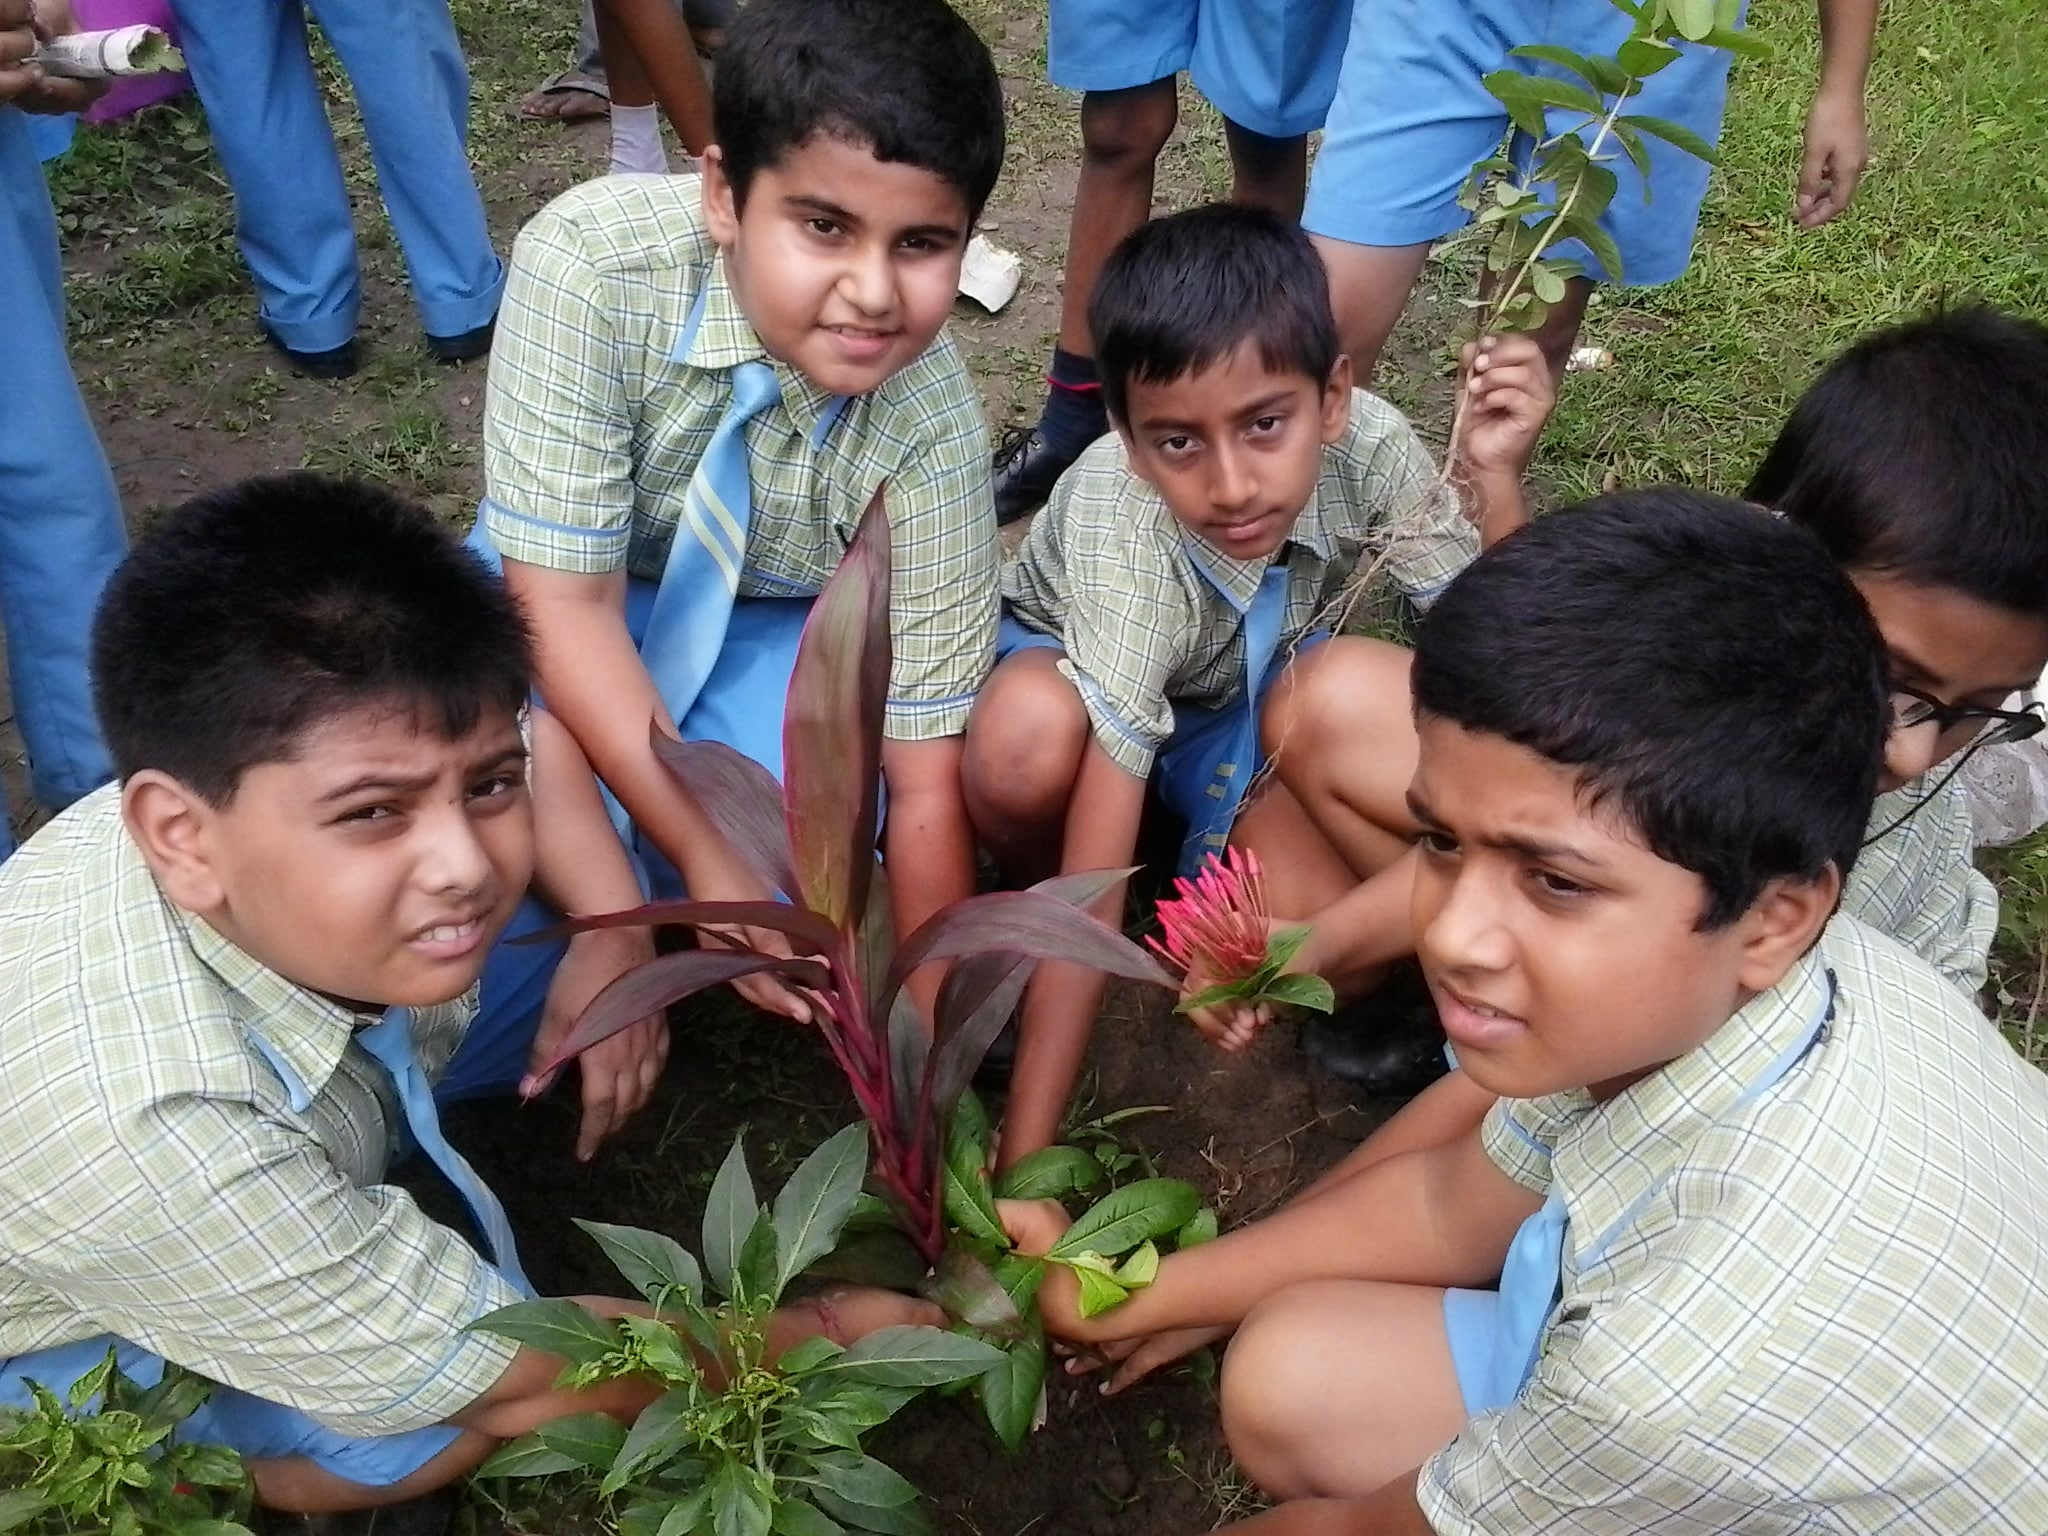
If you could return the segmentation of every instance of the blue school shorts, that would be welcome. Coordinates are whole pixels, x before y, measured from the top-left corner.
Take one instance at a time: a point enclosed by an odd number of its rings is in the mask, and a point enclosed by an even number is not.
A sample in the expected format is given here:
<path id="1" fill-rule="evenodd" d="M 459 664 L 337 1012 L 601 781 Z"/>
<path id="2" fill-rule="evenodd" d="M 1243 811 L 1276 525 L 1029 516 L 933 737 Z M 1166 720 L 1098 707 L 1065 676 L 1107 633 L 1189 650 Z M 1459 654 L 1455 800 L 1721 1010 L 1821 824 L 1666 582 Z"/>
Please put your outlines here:
<path id="1" fill-rule="evenodd" d="M 304 1458 L 341 1479 L 370 1488 L 390 1487 L 410 1476 L 455 1442 L 462 1431 L 443 1424 L 389 1436 L 351 1437 L 325 1427 L 302 1412 L 217 1385 L 206 1401 L 173 1432 L 175 1441 L 224 1445 L 250 1460 Z M 152 1386 L 162 1378 L 163 1359 L 133 1344 L 105 1337 L 56 1347 L 0 1361 L 0 1408 L 27 1407 L 33 1403 L 26 1383 L 32 1380 L 64 1399 L 72 1384 L 99 1364 L 113 1346 L 122 1372 L 142 1386 Z"/>
<path id="2" fill-rule="evenodd" d="M 1506 56 L 1512 46 L 1558 43 L 1588 55 L 1610 55 L 1628 32 L 1628 20 L 1607 0 L 1357 0 L 1355 20 L 1321 149 L 1313 168 L 1303 224 L 1313 234 L 1364 246 L 1407 246 L 1433 241 L 1464 226 L 1468 218 L 1455 199 L 1473 163 L 1494 153 L 1509 128 L 1504 109 L 1481 85 L 1483 75 L 1503 67 L 1576 79 L 1555 66 Z M 1645 202 L 1643 179 L 1625 154 L 1610 161 L 1620 185 L 1601 222 L 1618 244 L 1627 285 L 1646 286 L 1675 281 L 1688 263 L 1711 167 L 1646 134 L 1653 201 Z M 1680 58 L 1647 80 L 1627 110 L 1674 120 L 1713 143 L 1721 127 L 1730 59 L 1726 50 L 1683 46 Z M 1566 242 L 1553 249 L 1597 279 L 1611 280 L 1582 243 Z M 1511 153 L 1524 158 L 1532 147 L 1519 132 Z M 1560 127 L 1574 114 L 1552 114 Z"/>
<path id="3" fill-rule="evenodd" d="M 1049 0 L 1048 76 L 1055 85 L 1079 91 L 1112 91 L 1138 87 L 1186 71 L 1201 94 L 1232 122 L 1273 139 L 1298 137 L 1322 126 L 1335 92 L 1352 10 L 1351 0 Z"/>

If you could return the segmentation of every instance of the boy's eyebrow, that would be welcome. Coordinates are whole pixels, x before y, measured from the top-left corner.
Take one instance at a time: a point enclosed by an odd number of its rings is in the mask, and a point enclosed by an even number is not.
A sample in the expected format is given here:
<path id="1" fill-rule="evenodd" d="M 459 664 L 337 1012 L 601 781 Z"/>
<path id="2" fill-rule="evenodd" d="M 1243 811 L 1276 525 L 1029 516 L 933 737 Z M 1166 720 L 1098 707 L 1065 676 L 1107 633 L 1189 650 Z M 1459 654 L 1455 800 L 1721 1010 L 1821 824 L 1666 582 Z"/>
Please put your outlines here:
<path id="1" fill-rule="evenodd" d="M 1476 839 L 1481 846 L 1503 850 L 1537 862 L 1570 863 L 1589 870 L 1605 868 L 1599 859 L 1569 844 L 1547 842 L 1527 837 L 1505 836 Z M 1431 811 L 1425 800 L 1411 788 L 1405 796 L 1408 809 L 1419 824 L 1428 829 L 1442 829 L 1442 823 Z"/>
<path id="2" fill-rule="evenodd" d="M 1288 388 L 1280 388 L 1235 409 L 1233 413 L 1239 419 L 1257 417 L 1291 401 L 1294 391 Z M 1135 425 L 1150 430 L 1193 425 L 1169 413 L 1155 410 L 1146 412 L 1136 419 Z"/>
<path id="3" fill-rule="evenodd" d="M 786 193 L 783 198 L 784 206 L 794 211 L 827 218 L 858 228 L 866 222 L 856 213 L 823 197 L 808 193 Z M 897 232 L 897 238 L 916 237 L 957 241 L 961 236 L 961 230 L 951 224 L 936 222 L 907 226 Z"/>
<path id="4" fill-rule="evenodd" d="M 374 770 L 320 795 L 317 803 L 331 803 L 372 791 L 400 794 L 419 793 L 431 788 L 440 777 L 438 769 L 413 775 L 397 774 Z M 467 776 L 524 763 L 530 754 L 522 743 L 515 743 L 480 760 L 464 771 Z"/>

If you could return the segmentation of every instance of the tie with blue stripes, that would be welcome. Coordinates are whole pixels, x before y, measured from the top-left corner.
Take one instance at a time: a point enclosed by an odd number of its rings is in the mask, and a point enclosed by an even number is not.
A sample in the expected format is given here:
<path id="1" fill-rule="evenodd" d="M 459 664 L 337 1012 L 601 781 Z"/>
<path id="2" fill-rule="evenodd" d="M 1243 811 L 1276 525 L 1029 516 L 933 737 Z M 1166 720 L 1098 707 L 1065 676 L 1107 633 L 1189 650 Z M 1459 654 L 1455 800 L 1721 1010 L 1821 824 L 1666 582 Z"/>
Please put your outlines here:
<path id="1" fill-rule="evenodd" d="M 673 721 L 680 723 L 708 679 L 723 646 L 743 565 L 753 497 L 743 427 L 780 399 L 780 385 L 770 364 L 747 361 L 731 370 L 731 402 L 706 448 L 687 489 L 684 506 L 641 643 L 641 656 Z"/>
<path id="2" fill-rule="evenodd" d="M 354 1038 L 392 1077 L 412 1138 L 462 1195 L 503 1276 L 530 1297 L 535 1293 L 520 1264 L 510 1223 L 500 1202 L 474 1168 L 449 1144 L 442 1132 L 430 1085 L 413 1048 L 411 1010 L 393 1006 L 378 1024 L 357 1032 Z"/>

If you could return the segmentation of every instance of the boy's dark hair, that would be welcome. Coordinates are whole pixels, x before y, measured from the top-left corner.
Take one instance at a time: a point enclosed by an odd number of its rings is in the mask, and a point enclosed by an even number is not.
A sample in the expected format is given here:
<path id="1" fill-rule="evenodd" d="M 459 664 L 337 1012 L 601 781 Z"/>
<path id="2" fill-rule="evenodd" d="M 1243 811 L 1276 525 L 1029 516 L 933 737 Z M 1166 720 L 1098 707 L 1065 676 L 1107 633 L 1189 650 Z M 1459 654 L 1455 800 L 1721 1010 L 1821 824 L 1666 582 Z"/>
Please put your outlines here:
<path id="1" fill-rule="evenodd" d="M 1000 173 L 1004 152 L 1004 103 L 1001 86 L 988 49 L 968 23 L 941 0 L 752 0 L 742 8 L 719 55 L 712 90 L 714 134 L 736 202 L 743 204 L 754 176 L 819 135 L 864 145 L 881 161 L 904 163 L 933 173 L 960 192 L 971 222 L 978 219 Z"/>
<path id="2" fill-rule="evenodd" d="M 1219 362 L 1250 340 L 1268 369 L 1326 380 L 1340 353 L 1324 265 L 1300 226 L 1265 211 L 1214 203 L 1151 221 L 1124 240 L 1106 261 L 1089 302 L 1088 319 L 1106 409 L 1117 421 L 1126 421 L 1129 383 L 1167 383 Z"/>
<path id="3" fill-rule="evenodd" d="M 1540 519 L 1491 548 L 1461 574 L 1422 620 L 1412 673 L 1417 713 L 1511 741 L 1577 773 L 1589 803 L 1612 802 L 1658 857 L 1699 874 L 1708 892 L 1699 930 L 1722 928 L 1745 912 L 1773 878 L 1815 879 L 1830 862 L 1847 881 L 1874 799 L 1888 719 L 1888 692 L 1877 631 L 1854 587 L 1811 534 L 1732 500 L 1670 487 L 1609 495 Z"/>
<path id="4" fill-rule="evenodd" d="M 121 779 L 147 767 L 170 774 L 212 804 L 227 805 L 249 767 L 290 759 L 307 730 L 354 707 L 394 704 L 417 711 L 423 726 L 453 740 L 473 729 L 486 711 L 520 709 L 531 686 L 528 636 L 520 612 L 501 582 L 425 512 L 376 486 L 296 473 L 248 479 L 192 498 L 147 529 L 110 582 L 95 620 L 92 662 L 98 716 Z"/>
<path id="5" fill-rule="evenodd" d="M 1838 357 L 1802 396 L 1746 491 L 1749 498 L 1809 527 L 1847 569 L 1885 572 L 1922 585 L 1952 588 L 2007 610 L 2032 616 L 2048 615 L 2048 327 L 1986 307 L 1965 307 L 1873 332 Z"/>

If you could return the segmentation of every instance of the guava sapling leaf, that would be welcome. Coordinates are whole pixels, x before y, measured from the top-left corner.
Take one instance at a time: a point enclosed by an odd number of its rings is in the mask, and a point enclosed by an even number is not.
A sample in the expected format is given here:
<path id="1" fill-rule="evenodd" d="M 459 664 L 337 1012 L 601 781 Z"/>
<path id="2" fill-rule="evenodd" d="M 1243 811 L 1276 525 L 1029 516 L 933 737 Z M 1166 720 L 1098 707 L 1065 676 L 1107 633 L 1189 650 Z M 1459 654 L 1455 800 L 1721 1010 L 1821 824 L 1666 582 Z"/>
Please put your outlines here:
<path id="1" fill-rule="evenodd" d="M 1193 1186 L 1175 1179 L 1156 1178 L 1141 1180 L 1112 1192 L 1080 1217 L 1049 1250 L 1047 1257 L 1064 1258 L 1089 1249 L 1108 1254 L 1122 1254 L 1145 1240 L 1161 1238 L 1185 1225 L 1202 1205 L 1199 1193 Z"/>
<path id="2" fill-rule="evenodd" d="M 1074 1272 L 1079 1282 L 1079 1311 L 1084 1318 L 1093 1318 L 1111 1309 L 1127 1298 L 1128 1290 L 1111 1276 L 1092 1268 L 1076 1268 Z"/>
<path id="3" fill-rule="evenodd" d="M 746 1162 L 742 1136 L 737 1138 L 714 1178 L 704 1218 L 703 1245 L 705 1262 L 713 1284 L 723 1296 L 735 1297 L 734 1284 L 742 1247 L 761 1213 Z"/>
<path id="4" fill-rule="evenodd" d="M 1127 1289 L 1134 1290 L 1150 1286 L 1157 1277 L 1161 1256 L 1155 1242 L 1148 1240 L 1135 1249 L 1115 1271 L 1114 1278 Z"/>
<path id="5" fill-rule="evenodd" d="M 1104 1172 L 1093 1155 L 1077 1147 L 1057 1144 L 1026 1154 L 996 1179 L 995 1192 L 999 1199 L 1063 1199 L 1066 1195 L 1084 1193 L 1099 1186 Z"/>
<path id="6" fill-rule="evenodd" d="M 642 1296 L 651 1302 L 665 1289 L 684 1290 L 695 1296 L 703 1292 L 702 1272 L 694 1256 L 669 1236 L 643 1229 L 576 1219 L 574 1223 L 597 1242 L 622 1276 Z"/>
<path id="7" fill-rule="evenodd" d="M 1180 1228 L 1175 1237 L 1176 1249 L 1190 1248 L 1215 1239 L 1219 1230 L 1217 1214 L 1213 1209 L 1205 1206 Z"/>
<path id="8" fill-rule="evenodd" d="M 1266 987 L 1263 995 L 1266 1000 L 1328 1014 L 1335 1010 L 1336 1000 L 1334 990 L 1328 981 L 1319 976 L 1299 973 L 1275 977 Z"/>
<path id="9" fill-rule="evenodd" d="M 778 1254 L 777 1295 L 788 1282 L 834 1248 L 859 1199 L 868 1161 L 869 1133 L 864 1123 L 850 1124 L 821 1144 L 800 1164 L 776 1196 L 772 1209 Z"/>

